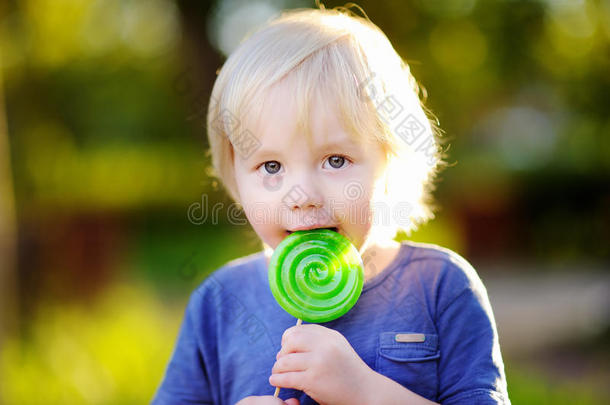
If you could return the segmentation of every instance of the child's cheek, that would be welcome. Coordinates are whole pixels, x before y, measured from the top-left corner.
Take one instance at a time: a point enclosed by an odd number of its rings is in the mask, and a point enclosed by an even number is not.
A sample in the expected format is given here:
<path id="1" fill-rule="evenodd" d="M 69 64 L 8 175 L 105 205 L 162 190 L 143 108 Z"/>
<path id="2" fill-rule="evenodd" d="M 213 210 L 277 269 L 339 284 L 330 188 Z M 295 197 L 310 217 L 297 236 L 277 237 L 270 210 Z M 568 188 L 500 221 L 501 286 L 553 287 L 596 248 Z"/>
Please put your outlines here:
<path id="1" fill-rule="evenodd" d="M 281 225 L 282 221 L 279 216 L 279 213 L 275 212 L 273 202 L 255 201 L 244 205 L 244 211 L 247 219 L 250 225 L 262 241 L 274 249 L 281 240 L 286 236 L 283 228 Z M 277 217 L 278 221 L 275 220 Z"/>

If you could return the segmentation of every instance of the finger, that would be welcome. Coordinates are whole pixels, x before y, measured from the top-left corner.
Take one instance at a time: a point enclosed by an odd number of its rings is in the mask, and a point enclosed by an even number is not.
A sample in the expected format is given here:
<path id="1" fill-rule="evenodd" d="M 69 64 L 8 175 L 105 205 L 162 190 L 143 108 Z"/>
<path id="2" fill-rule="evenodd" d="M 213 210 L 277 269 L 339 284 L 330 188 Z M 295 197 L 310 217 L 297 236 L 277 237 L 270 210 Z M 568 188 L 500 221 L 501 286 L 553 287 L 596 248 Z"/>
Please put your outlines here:
<path id="1" fill-rule="evenodd" d="M 284 401 L 277 397 L 271 396 L 262 396 L 261 399 L 264 399 L 264 404 L 267 404 L 265 405 L 272 403 L 269 401 L 273 400 L 274 401 L 273 404 L 276 405 L 283 405 L 284 403 Z"/>
<path id="2" fill-rule="evenodd" d="M 276 405 L 282 405 L 285 403 L 281 399 L 273 396 L 249 396 L 239 401 L 236 405 L 255 405 L 260 404 L 260 405 L 264 404 L 268 405 L 272 403 Z"/>
<path id="3" fill-rule="evenodd" d="M 277 353 L 276 358 L 277 359 L 282 356 L 289 353 L 300 352 L 307 352 L 311 350 L 313 344 L 315 344 L 315 341 L 312 337 L 302 333 L 301 331 L 297 331 L 285 335 L 285 337 L 283 337 L 281 350 Z"/>
<path id="4" fill-rule="evenodd" d="M 319 347 L 321 343 L 319 342 L 327 342 L 329 337 L 334 334 L 339 334 L 334 330 L 315 324 L 306 324 L 291 327 L 285 330 L 282 336 L 282 346 L 280 352 L 277 353 L 276 358 L 277 359 L 285 354 L 296 352 L 309 352 L 315 347 Z"/>
<path id="5" fill-rule="evenodd" d="M 303 324 L 301 325 L 297 325 L 287 328 L 284 332 L 282 336 L 282 343 L 288 337 L 294 335 L 309 334 L 313 334 L 317 332 L 322 328 L 326 329 L 320 325 L 314 324 Z"/>
<path id="6" fill-rule="evenodd" d="M 291 399 L 288 399 L 284 402 L 288 405 L 300 405 L 300 401 L 296 398 L 289 398 Z"/>
<path id="7" fill-rule="evenodd" d="M 284 331 L 281 339 L 281 343 L 284 344 L 284 343 L 289 337 L 293 335 L 298 334 L 303 330 L 305 325 L 297 325 L 288 328 Z"/>
<path id="8" fill-rule="evenodd" d="M 323 326 L 315 324 L 302 324 L 304 325 L 293 326 L 285 330 L 282 336 L 281 340 L 282 344 L 288 339 L 292 338 L 295 336 L 305 336 L 309 339 L 320 338 L 328 337 L 329 335 L 340 334 L 340 333 L 333 329 L 327 328 Z"/>
<path id="9" fill-rule="evenodd" d="M 304 390 L 305 376 L 305 372 L 289 372 L 278 374 L 272 374 L 269 378 L 270 384 L 276 387 L 287 388 L 291 388 L 299 390 Z"/>
<path id="10" fill-rule="evenodd" d="M 287 372 L 298 371 L 305 371 L 308 367 L 310 354 L 306 353 L 291 353 L 280 357 L 275 363 L 272 368 L 272 373 L 275 374 Z"/>
<path id="11" fill-rule="evenodd" d="M 291 335 L 296 334 L 306 334 L 313 335 L 321 333 L 324 333 L 324 331 L 332 331 L 332 329 L 327 328 L 317 324 L 304 324 L 300 325 L 297 325 L 287 328 L 284 332 L 282 336 L 282 344 L 286 338 Z"/>

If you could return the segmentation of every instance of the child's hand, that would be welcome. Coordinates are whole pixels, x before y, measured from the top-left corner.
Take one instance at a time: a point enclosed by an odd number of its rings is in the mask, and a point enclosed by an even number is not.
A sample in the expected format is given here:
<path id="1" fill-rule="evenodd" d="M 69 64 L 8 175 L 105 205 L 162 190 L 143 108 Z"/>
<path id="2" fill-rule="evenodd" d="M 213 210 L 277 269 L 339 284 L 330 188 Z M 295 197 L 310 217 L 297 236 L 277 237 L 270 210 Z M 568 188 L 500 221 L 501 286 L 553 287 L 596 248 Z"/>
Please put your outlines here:
<path id="1" fill-rule="evenodd" d="M 282 399 L 272 396 L 249 396 L 239 401 L 236 405 L 299 405 L 299 400 L 295 398 L 288 399 L 285 403 Z"/>
<path id="2" fill-rule="evenodd" d="M 277 360 L 272 369 L 272 375 L 269 380 L 272 385 L 287 388 L 294 388 L 305 392 L 318 403 L 331 405 L 366 403 L 374 378 L 375 373 L 357 354 L 343 335 L 336 331 L 316 324 L 307 324 L 292 327 L 286 330 L 282 338 L 282 348 L 276 356 Z"/>

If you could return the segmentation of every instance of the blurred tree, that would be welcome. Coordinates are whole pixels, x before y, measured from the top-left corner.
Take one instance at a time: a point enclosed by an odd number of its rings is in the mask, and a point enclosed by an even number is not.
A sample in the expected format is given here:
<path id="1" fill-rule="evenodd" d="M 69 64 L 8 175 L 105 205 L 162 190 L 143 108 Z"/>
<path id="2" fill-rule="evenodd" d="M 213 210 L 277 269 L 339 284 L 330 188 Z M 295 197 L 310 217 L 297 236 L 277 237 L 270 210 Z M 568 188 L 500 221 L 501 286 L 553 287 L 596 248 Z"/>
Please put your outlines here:
<path id="1" fill-rule="evenodd" d="M 222 56 L 211 44 L 208 33 L 207 20 L 210 13 L 217 5 L 217 1 L 213 0 L 196 1 L 192 0 L 180 0 L 177 2 L 182 22 L 182 27 L 185 47 L 184 51 L 186 68 L 176 79 L 174 85 L 178 88 L 189 104 L 190 119 L 194 119 L 194 123 L 203 126 L 205 125 L 208 104 L 213 84 L 216 78 L 217 70 L 222 66 L 223 60 Z M 207 149 L 207 136 L 201 133 L 204 145 Z"/>
<path id="2" fill-rule="evenodd" d="M 16 307 L 14 302 L 15 284 L 15 260 L 16 238 L 16 224 L 14 199 L 7 128 L 4 111 L 2 71 L 0 69 L 0 349 L 5 336 L 14 326 L 16 317 L 13 312 Z"/>

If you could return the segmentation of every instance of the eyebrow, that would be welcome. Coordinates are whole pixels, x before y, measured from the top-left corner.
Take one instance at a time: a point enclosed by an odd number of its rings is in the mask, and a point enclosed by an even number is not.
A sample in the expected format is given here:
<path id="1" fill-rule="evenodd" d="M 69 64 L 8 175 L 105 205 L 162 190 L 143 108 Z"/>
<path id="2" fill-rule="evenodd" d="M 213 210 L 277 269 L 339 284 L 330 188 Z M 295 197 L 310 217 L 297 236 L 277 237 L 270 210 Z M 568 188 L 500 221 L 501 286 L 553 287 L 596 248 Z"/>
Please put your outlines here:
<path id="1" fill-rule="evenodd" d="M 325 143 L 317 147 L 317 152 L 332 150 L 346 150 L 347 154 L 348 152 L 355 153 L 359 150 L 359 145 L 350 140 L 337 142 L 335 141 Z M 271 156 L 275 154 L 280 154 L 281 152 L 277 150 L 271 149 L 265 149 L 263 146 L 255 151 L 252 155 L 252 159 L 261 159 L 267 156 Z"/>

